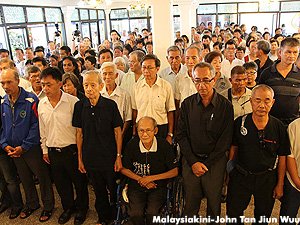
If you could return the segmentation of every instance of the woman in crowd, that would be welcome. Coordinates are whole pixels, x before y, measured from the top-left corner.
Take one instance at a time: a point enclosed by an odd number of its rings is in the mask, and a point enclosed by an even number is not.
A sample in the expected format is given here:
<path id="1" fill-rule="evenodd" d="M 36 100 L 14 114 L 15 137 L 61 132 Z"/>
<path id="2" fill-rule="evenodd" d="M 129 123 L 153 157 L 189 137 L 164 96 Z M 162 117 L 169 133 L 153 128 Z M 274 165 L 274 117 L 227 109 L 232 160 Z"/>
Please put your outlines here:
<path id="1" fill-rule="evenodd" d="M 71 72 L 68 72 L 64 74 L 62 78 L 63 88 L 64 92 L 65 92 L 71 95 L 75 96 L 79 99 L 83 99 L 85 94 L 78 90 L 79 89 L 81 85 L 78 79 L 75 74 Z"/>

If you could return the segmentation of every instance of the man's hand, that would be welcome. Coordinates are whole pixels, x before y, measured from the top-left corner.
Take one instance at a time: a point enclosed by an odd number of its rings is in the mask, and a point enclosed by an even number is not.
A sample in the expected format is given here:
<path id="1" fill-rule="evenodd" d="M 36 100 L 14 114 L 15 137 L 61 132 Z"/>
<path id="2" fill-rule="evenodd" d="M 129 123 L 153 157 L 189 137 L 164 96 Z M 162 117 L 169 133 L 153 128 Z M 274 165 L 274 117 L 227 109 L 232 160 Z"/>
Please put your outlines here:
<path id="1" fill-rule="evenodd" d="M 7 146 L 3 149 L 8 153 L 14 152 L 15 149 L 12 147 L 8 145 L 9 146 Z"/>
<path id="2" fill-rule="evenodd" d="M 14 148 L 14 150 L 8 153 L 8 156 L 13 157 L 20 157 L 23 152 L 23 150 L 21 146 L 18 146 Z"/>
<path id="3" fill-rule="evenodd" d="M 172 137 L 168 135 L 167 134 L 166 140 L 171 146 L 172 144 Z"/>
<path id="4" fill-rule="evenodd" d="M 48 154 L 43 154 L 43 160 L 48 164 L 50 164 L 50 162 Z"/>
<path id="5" fill-rule="evenodd" d="M 283 185 L 281 185 L 277 184 L 274 189 L 273 192 L 273 198 L 278 199 L 280 199 L 283 195 Z"/>
<path id="6" fill-rule="evenodd" d="M 138 183 L 143 187 L 145 187 L 150 183 L 154 181 L 152 178 L 152 176 L 145 176 L 141 178 L 138 180 Z"/>
<path id="7" fill-rule="evenodd" d="M 117 156 L 114 166 L 114 170 L 115 172 L 119 172 L 122 168 L 122 164 L 121 157 Z"/>
<path id="8" fill-rule="evenodd" d="M 157 187 L 157 185 L 153 182 L 149 183 L 146 185 L 147 190 L 148 189 L 153 189 Z"/>
<path id="9" fill-rule="evenodd" d="M 82 160 L 79 160 L 78 163 L 78 170 L 82 173 L 86 173 L 86 171 L 83 163 Z"/>
<path id="10" fill-rule="evenodd" d="M 192 170 L 195 175 L 195 176 L 199 177 L 206 173 L 208 170 L 208 169 L 204 164 L 200 162 L 197 162 L 192 165 Z"/>

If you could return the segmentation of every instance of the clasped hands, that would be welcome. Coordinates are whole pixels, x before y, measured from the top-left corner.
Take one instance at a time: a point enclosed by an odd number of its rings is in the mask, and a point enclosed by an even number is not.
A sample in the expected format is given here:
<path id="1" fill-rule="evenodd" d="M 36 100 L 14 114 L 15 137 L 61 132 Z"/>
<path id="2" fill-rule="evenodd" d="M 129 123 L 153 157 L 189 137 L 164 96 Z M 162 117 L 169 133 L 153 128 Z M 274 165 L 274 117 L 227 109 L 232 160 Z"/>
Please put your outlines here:
<path id="1" fill-rule="evenodd" d="M 7 145 L 4 149 L 8 154 L 8 156 L 13 157 L 15 158 L 20 157 L 23 152 L 23 150 L 21 146 L 18 146 L 14 148 L 13 147 L 8 145 L 8 147 Z"/>
<path id="2" fill-rule="evenodd" d="M 157 187 L 157 184 L 154 183 L 154 181 L 151 176 L 143 176 L 145 177 L 141 177 L 138 181 L 138 183 L 141 184 L 139 185 L 148 189 L 152 189 Z"/>

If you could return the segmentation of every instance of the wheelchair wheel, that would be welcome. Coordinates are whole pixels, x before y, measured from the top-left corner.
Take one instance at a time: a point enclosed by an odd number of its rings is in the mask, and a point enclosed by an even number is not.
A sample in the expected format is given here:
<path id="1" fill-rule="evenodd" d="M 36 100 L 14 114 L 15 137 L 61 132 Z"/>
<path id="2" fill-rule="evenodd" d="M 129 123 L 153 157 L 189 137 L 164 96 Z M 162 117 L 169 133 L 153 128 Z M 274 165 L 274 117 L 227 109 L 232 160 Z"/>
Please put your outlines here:
<path id="1" fill-rule="evenodd" d="M 183 216 L 183 212 L 185 204 L 184 192 L 183 179 L 182 177 L 177 177 L 175 181 L 174 180 L 173 191 L 173 216 L 176 217 L 181 217 Z"/>

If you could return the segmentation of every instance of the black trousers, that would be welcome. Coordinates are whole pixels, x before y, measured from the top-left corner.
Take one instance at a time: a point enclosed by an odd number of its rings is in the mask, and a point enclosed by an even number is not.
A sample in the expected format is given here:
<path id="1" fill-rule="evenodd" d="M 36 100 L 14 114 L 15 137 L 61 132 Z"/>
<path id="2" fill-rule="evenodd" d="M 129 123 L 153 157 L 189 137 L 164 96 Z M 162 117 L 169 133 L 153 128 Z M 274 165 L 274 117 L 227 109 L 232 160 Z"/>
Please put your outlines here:
<path id="1" fill-rule="evenodd" d="M 116 205 L 117 195 L 116 174 L 113 169 L 112 167 L 111 170 L 91 170 L 87 169 L 88 175 L 94 189 L 95 194 L 96 198 L 95 203 L 95 208 L 97 212 L 99 221 L 100 223 L 112 221 L 116 216 Z"/>
<path id="2" fill-rule="evenodd" d="M 210 216 L 211 218 L 215 218 L 220 215 L 221 211 L 221 196 L 227 158 L 224 152 L 224 156 L 214 163 L 204 175 L 198 177 L 193 173 L 192 168 L 188 165 L 187 161 L 183 158 L 183 169 L 182 173 L 184 181 L 184 186 L 186 201 L 184 212 L 184 216 L 185 215 L 189 217 L 198 216 L 199 211 L 202 197 L 207 197 L 207 216 Z"/>
<path id="3" fill-rule="evenodd" d="M 70 145 L 69 147 L 61 152 L 49 149 L 49 158 L 53 177 L 56 188 L 61 199 L 61 202 L 64 210 L 71 209 L 75 209 L 85 211 L 88 209 L 89 197 L 88 199 L 87 179 L 86 175 L 81 173 L 78 169 L 78 158 L 77 149 L 76 145 Z M 76 194 L 76 200 L 74 198 L 73 183 L 75 188 Z"/>
<path id="4" fill-rule="evenodd" d="M 243 175 L 236 168 L 230 172 L 229 177 L 227 200 L 226 209 L 227 207 L 227 215 L 232 218 L 238 218 L 238 224 L 244 224 L 239 219 L 243 214 L 249 203 L 253 194 L 254 198 L 254 216 L 257 222 L 252 224 L 268 224 L 266 223 L 259 223 L 260 216 L 264 216 L 268 219 L 271 215 L 275 200 L 273 197 L 273 189 L 275 188 L 277 180 L 277 174 L 276 170 L 270 171 L 261 175 Z"/>
<path id="5" fill-rule="evenodd" d="M 21 155 L 22 156 L 18 158 L 12 158 L 15 164 L 21 181 L 25 192 L 26 200 L 26 206 L 32 209 L 39 208 L 39 200 L 33 177 L 34 174 L 38 178 L 40 186 L 41 198 L 44 206 L 44 210 L 52 210 L 54 207 L 54 198 L 52 185 L 48 169 L 45 163 L 42 158 L 42 151 L 40 146 L 36 146 Z"/>

